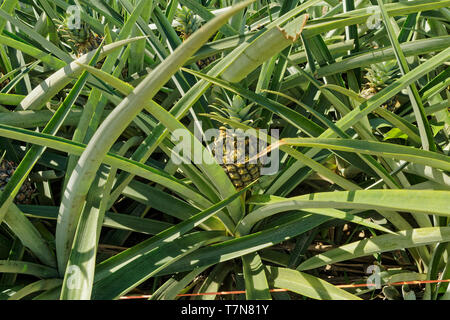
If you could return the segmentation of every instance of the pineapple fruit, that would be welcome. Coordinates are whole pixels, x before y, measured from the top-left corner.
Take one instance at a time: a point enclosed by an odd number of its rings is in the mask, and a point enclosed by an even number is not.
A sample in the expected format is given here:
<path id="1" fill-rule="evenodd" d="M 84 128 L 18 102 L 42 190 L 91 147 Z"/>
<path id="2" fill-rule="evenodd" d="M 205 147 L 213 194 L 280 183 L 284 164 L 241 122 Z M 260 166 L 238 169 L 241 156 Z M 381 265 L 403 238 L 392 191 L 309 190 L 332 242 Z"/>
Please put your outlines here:
<path id="1" fill-rule="evenodd" d="M 176 20 L 179 24 L 179 25 L 177 29 L 181 34 L 182 39 L 185 40 L 196 31 L 198 30 L 201 24 L 200 21 L 193 11 L 188 8 L 184 6 L 182 6 L 181 9 L 177 9 Z"/>
<path id="2" fill-rule="evenodd" d="M 57 30 L 61 37 L 66 40 L 68 44 L 77 57 L 79 57 L 99 47 L 104 38 L 92 31 L 86 23 L 82 22 L 80 24 L 80 29 L 73 28 L 69 28 L 68 23 L 66 18 L 63 22 L 57 21 L 56 24 L 58 29 Z"/>
<path id="3" fill-rule="evenodd" d="M 393 60 L 389 61 L 378 63 L 372 65 L 366 69 L 367 73 L 364 78 L 367 80 L 365 87 L 360 93 L 361 96 L 366 99 L 370 99 L 372 97 L 377 93 L 392 83 L 396 80 L 399 72 L 396 62 Z M 397 96 L 395 96 L 385 103 L 383 107 L 393 112 L 400 106 L 400 103 Z"/>
<path id="4" fill-rule="evenodd" d="M 2 159 L 0 165 L 0 190 L 3 191 L 10 178 L 14 173 L 17 167 L 14 162 Z M 33 194 L 36 192 L 29 180 L 24 182 L 15 198 L 14 202 L 20 204 L 29 204 L 32 202 Z"/>
<path id="5" fill-rule="evenodd" d="M 219 155 L 218 150 L 222 149 L 220 156 L 219 162 L 236 188 L 240 189 L 248 185 L 260 177 L 260 170 L 262 165 L 260 159 L 252 160 L 257 154 L 257 146 L 256 139 L 252 139 L 248 136 L 244 135 L 244 132 L 240 130 L 232 130 L 222 126 L 219 128 L 220 132 L 219 137 L 214 140 L 214 144 L 213 153 L 218 159 Z M 244 101 L 240 96 L 234 96 L 231 105 L 221 101 L 224 106 L 219 112 L 225 114 L 227 118 L 246 124 L 252 123 L 251 116 L 251 105 L 247 106 Z"/>

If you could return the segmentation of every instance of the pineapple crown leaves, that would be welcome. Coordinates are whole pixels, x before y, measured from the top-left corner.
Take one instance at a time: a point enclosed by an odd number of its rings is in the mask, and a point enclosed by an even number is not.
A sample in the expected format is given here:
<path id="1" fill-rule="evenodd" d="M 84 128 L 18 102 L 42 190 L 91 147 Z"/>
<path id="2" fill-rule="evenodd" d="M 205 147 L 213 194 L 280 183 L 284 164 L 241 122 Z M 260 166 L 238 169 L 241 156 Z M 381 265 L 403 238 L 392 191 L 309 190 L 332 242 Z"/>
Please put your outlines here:
<path id="1" fill-rule="evenodd" d="M 69 47 L 77 57 L 90 51 L 98 47 L 103 39 L 103 37 L 92 31 L 90 25 L 83 21 L 80 21 L 79 28 L 75 25 L 69 25 L 68 18 L 70 17 L 66 17 L 63 21 L 59 20 L 53 20 L 63 44 Z"/>
<path id="2" fill-rule="evenodd" d="M 70 28 L 68 24 L 68 18 L 66 17 L 63 21 L 59 20 L 55 20 L 55 25 L 57 28 L 58 33 L 64 38 L 70 41 L 70 40 L 74 42 L 83 42 L 88 40 L 92 32 L 87 24 L 83 22 L 80 22 L 80 28 Z"/>
<path id="3" fill-rule="evenodd" d="M 94 36 L 99 36 L 91 28 L 90 24 L 85 20 L 81 18 L 77 21 L 70 22 L 73 18 L 72 16 L 67 14 L 68 15 L 63 15 L 58 18 L 52 19 L 57 29 L 57 31 L 62 37 L 71 39 L 75 42 L 81 43 L 87 41 Z M 93 11 L 88 7 L 83 7 L 83 11 L 92 18 Z"/>
<path id="4" fill-rule="evenodd" d="M 178 9 L 176 15 L 175 20 L 180 24 L 177 28 L 178 31 L 182 33 L 183 38 L 187 38 L 188 37 L 196 31 L 200 26 L 200 19 L 196 16 L 194 12 L 185 6 L 182 6 L 181 9 Z"/>
<path id="5" fill-rule="evenodd" d="M 386 61 L 374 64 L 369 67 L 371 68 L 366 68 L 367 73 L 365 77 L 368 81 L 368 85 L 371 87 L 382 88 L 392 83 L 396 79 L 399 74 L 399 69 L 397 65 L 395 60 L 389 60 L 391 61 Z"/>

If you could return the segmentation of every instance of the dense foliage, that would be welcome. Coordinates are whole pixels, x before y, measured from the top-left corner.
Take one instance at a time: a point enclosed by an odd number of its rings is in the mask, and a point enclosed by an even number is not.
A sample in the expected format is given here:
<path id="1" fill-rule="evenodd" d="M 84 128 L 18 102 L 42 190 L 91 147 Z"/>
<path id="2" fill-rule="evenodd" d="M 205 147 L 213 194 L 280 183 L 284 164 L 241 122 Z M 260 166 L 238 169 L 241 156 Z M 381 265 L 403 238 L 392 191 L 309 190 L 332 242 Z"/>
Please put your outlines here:
<path id="1" fill-rule="evenodd" d="M 2 0 L 0 7 L 0 236 L 0 299 L 118 299 L 124 295 L 147 294 L 153 299 L 450 299 L 449 282 L 394 286 L 399 281 L 450 279 L 450 115 L 450 47 L 450 0 L 246 0 Z M 180 293 L 205 293 L 245 289 L 245 294 L 178 297 Z M 339 288 L 338 284 L 364 284 L 368 287 Z M 288 289 L 284 292 L 272 292 L 276 288 Z"/>

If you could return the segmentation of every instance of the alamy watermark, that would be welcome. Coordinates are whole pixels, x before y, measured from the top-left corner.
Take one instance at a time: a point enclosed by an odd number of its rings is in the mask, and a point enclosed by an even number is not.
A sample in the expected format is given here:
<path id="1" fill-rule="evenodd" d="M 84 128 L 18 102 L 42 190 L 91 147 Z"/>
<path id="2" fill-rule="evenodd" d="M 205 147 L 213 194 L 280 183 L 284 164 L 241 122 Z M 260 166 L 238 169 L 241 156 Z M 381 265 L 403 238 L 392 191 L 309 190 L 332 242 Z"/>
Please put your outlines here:
<path id="1" fill-rule="evenodd" d="M 381 270 L 379 266 L 377 265 L 369 265 L 366 271 L 367 274 L 371 274 L 370 275 L 367 279 L 366 283 L 369 288 L 371 287 L 375 287 L 377 289 L 381 289 Z"/>
<path id="2" fill-rule="evenodd" d="M 71 290 L 79 290 L 81 287 L 81 271 L 79 267 L 75 265 L 71 265 L 67 268 L 66 272 L 68 276 L 66 282 L 67 288 Z"/>
<path id="3" fill-rule="evenodd" d="M 67 16 L 66 21 L 68 30 L 69 29 L 81 29 L 81 9 L 78 5 L 72 5 L 67 8 L 66 12 Z"/>
<path id="4" fill-rule="evenodd" d="M 371 14 L 369 17 L 366 22 L 367 27 L 372 30 L 374 29 L 378 29 L 381 27 L 382 19 L 381 12 L 380 8 L 376 7 L 370 7 L 366 10 Z"/>

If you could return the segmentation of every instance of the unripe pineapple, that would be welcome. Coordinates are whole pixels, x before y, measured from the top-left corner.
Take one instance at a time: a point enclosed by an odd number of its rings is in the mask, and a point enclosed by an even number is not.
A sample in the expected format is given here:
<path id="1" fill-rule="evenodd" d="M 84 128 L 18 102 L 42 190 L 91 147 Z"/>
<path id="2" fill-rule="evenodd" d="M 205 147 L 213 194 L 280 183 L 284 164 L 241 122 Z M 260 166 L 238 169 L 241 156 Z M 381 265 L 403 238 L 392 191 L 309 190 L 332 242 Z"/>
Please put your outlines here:
<path id="1" fill-rule="evenodd" d="M 3 191 L 3 190 L 13 174 L 17 167 L 14 162 L 2 159 L 0 165 L 0 190 Z M 29 180 L 26 180 L 21 187 L 20 190 L 16 196 L 14 202 L 20 204 L 30 204 L 32 200 L 33 194 L 36 192 Z"/>
<path id="2" fill-rule="evenodd" d="M 181 9 L 177 9 L 176 20 L 180 25 L 176 28 L 181 34 L 182 39 L 185 40 L 196 31 L 199 29 L 200 25 L 200 21 L 193 11 L 188 8 L 184 6 L 182 6 Z"/>
<path id="3" fill-rule="evenodd" d="M 365 70 L 368 72 L 365 76 L 368 82 L 365 84 L 365 88 L 359 93 L 364 99 L 369 99 L 377 93 L 392 83 L 397 79 L 398 73 L 398 69 L 395 61 L 391 60 L 393 61 L 388 61 L 374 64 Z M 400 103 L 399 102 L 398 97 L 395 96 L 388 101 L 382 106 L 391 111 L 395 111 L 395 109 L 399 107 Z"/>
<path id="4" fill-rule="evenodd" d="M 248 136 L 240 135 L 239 133 L 231 132 L 234 130 L 229 130 L 225 127 L 220 127 L 220 136 L 215 141 L 215 150 L 222 148 L 223 152 L 221 166 L 222 166 L 235 187 L 239 189 L 246 186 L 260 177 L 261 162 L 258 158 L 257 163 L 251 163 L 250 159 L 257 154 L 257 149 Z"/>
<path id="5" fill-rule="evenodd" d="M 260 177 L 261 163 L 260 159 L 256 158 L 258 151 L 256 138 L 250 137 L 241 130 L 232 130 L 223 126 L 219 128 L 220 132 L 219 137 L 215 139 L 213 152 L 235 187 L 240 189 L 248 185 Z M 250 114 L 251 105 L 246 106 L 244 100 L 239 96 L 235 96 L 231 105 L 221 102 L 226 107 L 219 110 L 229 118 L 247 124 L 251 123 Z"/>
<path id="6" fill-rule="evenodd" d="M 58 32 L 63 39 L 65 40 L 77 57 L 79 57 L 89 52 L 98 48 L 103 40 L 103 38 L 92 31 L 86 23 L 82 22 L 79 24 L 80 28 L 69 27 L 67 17 L 63 22 L 57 21 L 56 24 L 58 28 Z"/>

